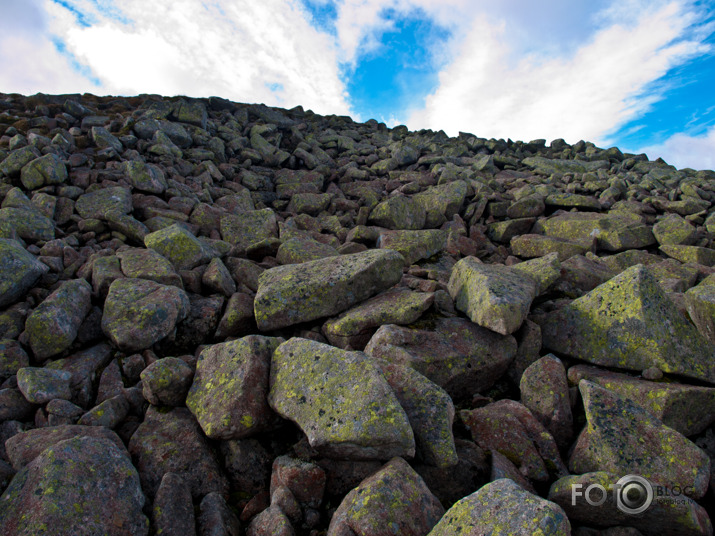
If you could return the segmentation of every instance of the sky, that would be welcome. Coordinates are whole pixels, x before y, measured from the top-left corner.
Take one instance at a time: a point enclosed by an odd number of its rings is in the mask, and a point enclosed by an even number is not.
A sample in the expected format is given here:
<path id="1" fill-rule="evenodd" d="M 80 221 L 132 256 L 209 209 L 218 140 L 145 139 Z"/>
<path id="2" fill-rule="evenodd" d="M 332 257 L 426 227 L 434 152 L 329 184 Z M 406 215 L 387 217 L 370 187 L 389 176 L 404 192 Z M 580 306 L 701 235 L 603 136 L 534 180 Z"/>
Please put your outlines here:
<path id="1" fill-rule="evenodd" d="M 348 115 L 361 122 L 372 118 L 391 126 L 402 124 L 413 130 L 443 130 L 452 137 L 464 131 L 486 139 L 590 141 L 603 148 L 616 146 L 625 152 L 645 153 L 653 160 L 659 157 L 679 168 L 715 169 L 715 0 L 498 0 L 99 0 L 0 0 L 0 93 L 92 93 L 96 95 L 133 95 L 144 93 L 206 97 L 215 95 L 235 101 L 290 108 L 300 105 L 319 114 Z"/>

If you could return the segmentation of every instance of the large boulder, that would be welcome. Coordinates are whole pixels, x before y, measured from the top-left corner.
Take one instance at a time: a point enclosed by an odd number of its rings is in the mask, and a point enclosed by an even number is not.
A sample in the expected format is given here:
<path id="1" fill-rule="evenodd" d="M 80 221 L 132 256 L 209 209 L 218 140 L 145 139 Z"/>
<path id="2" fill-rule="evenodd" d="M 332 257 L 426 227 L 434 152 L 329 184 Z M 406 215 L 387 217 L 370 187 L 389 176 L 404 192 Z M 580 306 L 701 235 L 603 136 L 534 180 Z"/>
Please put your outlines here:
<path id="1" fill-rule="evenodd" d="M 171 261 L 174 266 L 179 270 L 189 270 L 208 261 L 210 256 L 201 242 L 191 233 L 179 224 L 175 224 L 160 230 L 156 231 L 145 236 L 144 241 L 146 247 L 152 249 Z"/>
<path id="2" fill-rule="evenodd" d="M 438 253 L 444 249 L 447 243 L 447 233 L 442 230 L 399 230 L 395 231 L 384 231 L 380 233 L 377 244 L 380 249 L 391 249 L 396 251 L 404 257 L 406 266 L 409 266 L 422 259 L 426 259 Z"/>
<path id="3" fill-rule="evenodd" d="M 339 256 L 293 265 L 278 266 L 262 273 L 259 279 L 259 285 L 254 304 L 256 321 L 260 331 L 268 331 L 336 314 L 396 284 L 402 277 L 403 257 L 393 250 L 371 250 L 360 253 Z"/>
<path id="4" fill-rule="evenodd" d="M 193 383 L 186 399 L 186 405 L 196 417 L 204 432 L 209 438 L 226 440 L 243 438 L 269 429 L 275 422 L 275 415 L 268 405 L 267 401 L 271 355 L 284 339 L 252 335 L 245 338 L 210 346 L 203 350 L 199 356 Z"/>
<path id="5" fill-rule="evenodd" d="M 21 173 L 21 181 L 24 187 L 28 190 L 33 190 L 48 185 L 62 184 L 67 180 L 68 176 L 67 169 L 64 163 L 57 155 L 50 153 L 31 161 L 22 168 Z"/>
<path id="6" fill-rule="evenodd" d="M 10 535 L 26 535 L 51 534 L 59 536 L 91 536 L 99 534 L 111 536 L 146 536 L 149 531 L 149 523 L 142 511 L 145 501 L 137 472 L 125 450 L 107 440 L 87 437 L 77 437 L 62 441 L 48 448 L 17 474 L 0 498 L 0 533 Z"/>
<path id="7" fill-rule="evenodd" d="M 128 214 L 132 211 L 133 205 L 130 189 L 118 186 L 99 189 L 82 195 L 78 198 L 75 204 L 75 208 L 77 212 L 82 218 L 89 219 L 94 219 L 107 220 L 110 216 L 120 214 Z"/>
<path id="8" fill-rule="evenodd" d="M 399 229 L 410 230 L 417 230 L 423 228 L 426 220 L 426 211 L 422 204 L 409 197 L 403 196 L 393 196 L 374 207 L 370 214 L 369 222 L 373 225 L 395 230 Z"/>
<path id="9" fill-rule="evenodd" d="M 630 400 L 587 380 L 580 380 L 579 387 L 583 401 L 587 422 L 570 454 L 569 467 L 572 472 L 579 474 L 596 471 L 605 471 L 623 475 L 636 474 L 655 482 L 678 488 L 694 499 L 702 498 L 708 488 L 710 477 L 710 459 L 699 447 Z"/>
<path id="10" fill-rule="evenodd" d="M 243 212 L 238 214 L 227 214 L 221 217 L 220 224 L 220 232 L 223 240 L 236 246 L 239 250 L 244 251 L 254 244 L 270 238 L 276 238 L 278 235 L 278 226 L 275 213 L 269 209 L 262 209 Z"/>
<path id="11" fill-rule="evenodd" d="M 563 354 L 598 365 L 640 371 L 656 366 L 666 372 L 715 383 L 715 346 L 703 338 L 694 326 L 690 324 L 664 292 L 645 266 L 635 265 L 564 307 L 548 314 L 540 321 L 544 347 L 551 351 Z"/>
<path id="12" fill-rule="evenodd" d="M 349 352 L 307 339 L 292 338 L 278 347 L 273 355 L 271 366 L 269 404 L 279 415 L 296 423 L 306 435 L 310 446 L 326 456 L 347 459 L 383 459 L 395 456 L 414 457 L 415 449 L 414 437 L 408 418 L 381 372 L 363 352 Z"/>
<path id="13" fill-rule="evenodd" d="M 173 332 L 177 323 L 186 317 L 190 308 L 189 298 L 183 290 L 171 285 L 163 285 L 144 279 L 127 278 L 115 280 L 110 286 L 103 312 L 101 324 L 103 333 L 118 347 L 124 351 L 134 351 L 147 349 Z"/>

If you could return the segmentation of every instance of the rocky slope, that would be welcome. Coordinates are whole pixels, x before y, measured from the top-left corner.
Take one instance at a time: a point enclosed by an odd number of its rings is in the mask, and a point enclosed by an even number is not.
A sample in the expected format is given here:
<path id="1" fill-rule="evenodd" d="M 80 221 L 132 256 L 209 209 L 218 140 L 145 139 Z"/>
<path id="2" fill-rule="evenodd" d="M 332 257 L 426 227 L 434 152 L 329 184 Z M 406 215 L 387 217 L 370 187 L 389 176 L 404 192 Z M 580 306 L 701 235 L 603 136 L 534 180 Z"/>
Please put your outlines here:
<path id="1" fill-rule="evenodd" d="M 715 456 L 715 252 L 715 172 L 684 169 L 583 142 L 515 142 L 408 129 L 338 117 L 207 98 L 0 95 L 0 398 L 0 534 L 259 535 L 712 534 L 711 456 Z M 625 475 L 640 475 L 657 487 L 655 500 L 644 513 L 634 515 L 640 503 L 616 484 Z"/>

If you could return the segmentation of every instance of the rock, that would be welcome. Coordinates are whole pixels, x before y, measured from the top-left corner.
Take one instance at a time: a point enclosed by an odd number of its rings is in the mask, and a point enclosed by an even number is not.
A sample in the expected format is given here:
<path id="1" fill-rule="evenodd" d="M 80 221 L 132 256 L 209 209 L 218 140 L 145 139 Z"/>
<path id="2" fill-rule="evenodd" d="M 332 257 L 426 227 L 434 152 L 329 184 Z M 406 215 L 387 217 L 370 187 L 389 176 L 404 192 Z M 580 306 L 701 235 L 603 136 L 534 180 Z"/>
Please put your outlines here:
<path id="1" fill-rule="evenodd" d="M 192 383 L 194 372 L 183 360 L 173 357 L 167 357 L 153 362 L 141 372 L 142 391 L 145 399 L 150 403 L 156 406 L 180 406 L 184 404 L 189 389 Z"/>
<path id="2" fill-rule="evenodd" d="M 391 250 L 373 250 L 360 253 L 328 258 L 295 265 L 279 266 L 266 271 L 259 277 L 259 286 L 254 304 L 255 318 L 260 331 L 269 331 L 336 314 L 390 287 L 399 281 L 402 275 L 403 257 Z"/>
<path id="3" fill-rule="evenodd" d="M 114 256 L 96 258 L 92 263 L 92 286 L 94 294 L 103 298 L 106 298 L 109 288 L 113 281 L 124 277 L 121 267 L 120 261 L 118 257 Z M 146 271 L 142 265 L 139 269 L 143 272 Z M 147 256 L 143 254 L 140 256 L 144 257 Z"/>
<path id="4" fill-rule="evenodd" d="M 10 339 L 0 339 L 0 379 L 4 380 L 11 376 L 15 375 L 20 368 L 30 366 L 29 357 L 17 341 Z"/>
<path id="5" fill-rule="evenodd" d="M 134 189 L 144 192 L 155 194 L 161 194 L 166 190 L 168 185 L 163 172 L 159 167 L 139 161 L 126 161 L 124 164 L 124 173 Z"/>
<path id="6" fill-rule="evenodd" d="M 459 180 L 449 183 L 430 187 L 426 190 L 413 196 L 413 200 L 423 207 L 426 214 L 425 222 L 422 228 L 435 228 L 452 219 L 454 215 L 458 213 L 464 202 L 467 192 L 467 182 Z"/>
<path id="7" fill-rule="evenodd" d="M 202 351 L 199 357 L 193 382 L 186 399 L 186 405 L 196 417 L 205 434 L 210 438 L 226 440 L 243 438 L 269 429 L 274 425 L 275 417 L 266 400 L 268 393 L 271 356 L 283 339 L 255 335 L 251 335 L 242 339 L 210 346 Z"/>
<path id="8" fill-rule="evenodd" d="M 658 419 L 630 400 L 587 380 L 581 380 L 579 384 L 588 423 L 579 436 L 570 456 L 569 467 L 572 472 L 580 474 L 595 471 L 606 471 L 624 475 L 636 474 L 653 481 L 679 487 L 687 495 L 695 499 L 702 497 L 708 488 L 710 475 L 710 460 L 704 452 L 678 432 L 666 426 Z M 631 441 L 635 438 L 644 438 L 644 441 Z"/>
<path id="9" fill-rule="evenodd" d="M 238 250 L 244 251 L 254 244 L 269 238 L 277 238 L 278 234 L 278 228 L 276 216 L 272 210 L 268 209 L 248 211 L 238 214 L 228 214 L 221 217 L 220 224 L 220 229 L 221 237 L 226 241 L 237 247 Z"/>
<path id="10" fill-rule="evenodd" d="M 236 292 L 236 285 L 227 268 L 219 258 L 215 257 L 211 261 L 204 272 L 202 278 L 202 283 L 210 290 L 223 295 L 229 297 Z"/>
<path id="11" fill-rule="evenodd" d="M 240 522 L 236 515 L 229 507 L 222 495 L 216 492 L 210 492 L 201 500 L 198 519 L 199 533 L 202 536 L 224 535 L 229 536 L 240 536 L 240 531 L 241 527 Z"/>
<path id="12" fill-rule="evenodd" d="M 225 470 L 232 487 L 250 495 L 255 495 L 262 491 L 268 491 L 271 474 L 272 457 L 257 439 L 242 439 L 240 440 L 229 440 L 220 442 L 220 450 L 223 457 Z"/>
<path id="13" fill-rule="evenodd" d="M 67 181 L 68 176 L 67 169 L 61 159 L 56 155 L 51 153 L 35 159 L 24 165 L 21 171 L 21 181 L 24 187 L 28 190 L 34 190 L 43 186 L 61 184 Z"/>
<path id="14" fill-rule="evenodd" d="M 560 266 L 557 253 L 553 252 L 542 257 L 516 264 L 511 266 L 512 270 L 523 274 L 527 277 L 532 279 L 538 284 L 537 295 L 543 294 L 553 285 L 557 282 L 561 275 Z"/>
<path id="15" fill-rule="evenodd" d="M 86 219 L 90 218 L 102 220 L 107 220 L 110 215 L 119 214 L 129 214 L 132 210 L 133 206 L 131 194 L 128 188 L 118 187 L 107 187 L 80 196 L 75 203 L 75 208 L 77 212 L 82 218 Z"/>
<path id="16" fill-rule="evenodd" d="M 390 249 L 398 252 L 405 258 L 405 266 L 409 266 L 420 260 L 429 258 L 439 253 L 446 247 L 447 239 L 447 234 L 441 230 L 402 230 L 400 231 L 384 231 L 379 234 L 377 243 L 377 247 L 381 249 Z"/>
<path id="17" fill-rule="evenodd" d="M 441 387 L 453 398 L 458 399 L 472 396 L 489 388 L 503 375 L 516 354 L 517 346 L 514 336 L 503 336 L 480 327 L 462 318 L 437 318 L 411 328 L 392 325 L 382 325 L 365 348 L 365 354 L 391 362 L 410 366 Z"/>
<path id="18" fill-rule="evenodd" d="M 379 536 L 396 534 L 417 536 L 427 534 L 437 523 L 444 513 L 444 509 L 437 498 L 432 494 L 421 478 L 402 458 L 396 457 L 391 460 L 376 473 L 363 481 L 345 497 L 333 516 L 327 532 L 328 536 L 336 536 L 354 534 L 368 534 Z"/>
<path id="19" fill-rule="evenodd" d="M 456 451 L 452 429 L 455 413 L 453 402 L 445 391 L 409 366 L 392 363 L 381 360 L 375 360 L 393 390 L 400 404 L 406 413 L 415 437 L 417 456 L 425 463 L 442 468 L 450 467 L 458 464 L 458 456 Z"/>
<path id="20" fill-rule="evenodd" d="M 487 227 L 487 235 L 490 240 L 501 243 L 508 243 L 515 237 L 528 232 L 532 227 L 535 221 L 535 218 L 520 218 L 490 223 Z"/>
<path id="21" fill-rule="evenodd" d="M 110 536 L 147 535 L 149 530 L 148 519 L 141 513 L 145 498 L 140 487 L 138 474 L 125 450 L 106 440 L 87 437 L 75 437 L 52 445 L 18 473 L 0 498 L 0 530 L 3 534 L 34 535 L 49 532 L 59 535 L 82 535 L 105 534 Z"/>
<path id="22" fill-rule="evenodd" d="M 34 367 L 21 368 L 17 372 L 17 381 L 19 389 L 28 401 L 35 404 L 43 404 L 53 399 L 58 398 L 69 400 L 73 397 L 70 386 L 71 376 L 70 372 Z"/>
<path id="23" fill-rule="evenodd" d="M 569 381 L 576 385 L 583 379 L 593 382 L 637 404 L 671 428 L 686 436 L 692 436 L 701 433 L 715 421 L 715 389 L 672 382 L 654 382 L 623 374 L 585 365 L 577 365 L 570 368 L 568 372 Z"/>
<path id="24" fill-rule="evenodd" d="M 66 358 L 54 360 L 45 365 L 46 369 L 70 371 L 71 377 L 72 401 L 85 408 L 92 404 L 95 399 L 95 387 L 97 376 L 97 372 L 107 366 L 113 357 L 111 346 L 104 341 L 89 348 L 70 355 Z"/>
<path id="25" fill-rule="evenodd" d="M 27 319 L 25 327 L 30 346 L 36 358 L 42 360 L 60 353 L 69 348 L 76 338 L 81 324 L 91 308 L 91 286 L 84 280 L 78 279 L 65 282 L 56 290 L 49 295 L 32 313 Z"/>
<path id="26" fill-rule="evenodd" d="M 592 240 L 583 240 L 577 241 L 554 237 L 535 234 L 523 234 L 518 236 L 514 236 L 510 241 L 511 249 L 514 255 L 527 258 L 540 257 L 553 253 L 557 254 L 560 261 L 564 261 L 569 258 L 575 255 L 581 255 L 590 250 Z"/>
<path id="27" fill-rule="evenodd" d="M 178 323 L 188 315 L 190 305 L 189 299 L 185 292 L 173 286 L 161 285 L 155 282 L 141 279 L 128 278 L 115 280 L 109 288 L 102 318 L 102 330 L 112 343 L 124 351 L 130 352 L 145 349 L 172 333 Z"/>
<path id="28" fill-rule="evenodd" d="M 32 288 L 42 275 L 50 271 L 47 266 L 39 261 L 15 240 L 8 240 L 0 238 L 0 308 L 4 308 L 21 299 Z"/>
<path id="29" fill-rule="evenodd" d="M 307 436 L 310 446 L 323 455 L 345 459 L 382 459 L 397 455 L 413 456 L 415 451 L 414 437 L 408 418 L 382 374 L 365 354 L 358 352 L 349 352 L 310 340 L 294 337 L 278 347 L 273 355 L 271 366 L 269 404 L 279 415 L 296 423 Z"/>
<path id="30" fill-rule="evenodd" d="M 112 429 L 117 427 L 126 418 L 130 408 L 129 404 L 123 393 L 105 400 L 87 412 L 78 420 L 78 425 L 97 426 L 103 426 Z"/>
<path id="31" fill-rule="evenodd" d="M 697 233 L 695 228 L 687 220 L 676 214 L 670 214 L 657 222 L 653 227 L 653 233 L 659 245 L 693 245 L 697 239 Z"/>
<path id="32" fill-rule="evenodd" d="M 458 502 L 448 510 L 429 534 L 429 536 L 449 536 L 456 534 L 467 536 L 477 536 L 483 534 L 539 534 L 545 536 L 566 536 L 571 534 L 571 526 L 565 512 L 559 505 L 524 490 L 510 479 L 500 479 L 491 482 Z"/>
<path id="33" fill-rule="evenodd" d="M 327 209 L 332 199 L 332 195 L 327 193 L 320 194 L 316 193 L 299 193 L 292 195 L 286 211 L 299 214 L 308 214 L 313 216 L 317 216 L 321 212 Z"/>
<path id="34" fill-rule="evenodd" d="M 309 239 L 291 238 L 281 243 L 276 254 L 276 258 L 279 263 L 285 265 L 302 263 L 339 255 L 338 250 L 327 244 L 323 244 L 315 240 Z"/>
<path id="35" fill-rule="evenodd" d="M 183 284 L 180 275 L 176 272 L 172 263 L 163 256 L 152 249 L 131 248 L 116 252 L 116 256 L 119 260 L 122 274 L 129 278 L 136 278 L 154 281 L 163 285 L 173 285 L 183 290 Z M 105 259 L 112 259 L 112 256 L 96 260 L 93 270 L 93 280 L 97 269 L 104 270 L 96 264 L 103 262 L 108 263 L 113 262 Z M 111 271 L 112 277 L 115 273 L 112 267 Z"/>
<path id="36" fill-rule="evenodd" d="M 154 500 L 152 512 L 152 524 L 157 534 L 169 536 L 187 536 L 196 535 L 194 511 L 190 490 L 182 478 L 177 474 L 169 472 L 163 476 Z"/>
<path id="37" fill-rule="evenodd" d="M 279 456 L 273 462 L 270 482 L 271 496 L 276 489 L 283 487 L 289 491 L 302 508 L 319 508 L 322 502 L 325 489 L 326 479 L 325 471 L 316 464 L 287 456 Z"/>
<path id="38" fill-rule="evenodd" d="M 32 417 L 36 410 L 36 406 L 27 400 L 27 399 L 19 389 L 11 388 L 0 389 L 0 422 L 9 421 L 15 421 L 28 419 Z"/>
<path id="39" fill-rule="evenodd" d="M 684 263 L 696 263 L 711 267 L 715 264 L 715 250 L 703 247 L 687 245 L 670 245 L 666 244 L 659 247 L 662 252 L 671 257 Z"/>
<path id="40" fill-rule="evenodd" d="M 7 177 L 12 177 L 20 175 L 22 168 L 32 161 L 40 157 L 41 155 L 37 148 L 30 146 L 26 146 L 14 150 L 5 158 L 0 163 L 0 172 Z"/>
<path id="41" fill-rule="evenodd" d="M 691 320 L 699 330 L 700 334 L 712 344 L 715 344 L 715 283 L 715 278 L 708 277 L 699 284 L 691 288 L 685 292 L 684 297 L 687 312 Z"/>
<path id="42" fill-rule="evenodd" d="M 655 366 L 666 372 L 715 383 L 714 346 L 707 342 L 682 315 L 643 265 L 635 265 L 584 296 L 547 315 L 541 325 L 544 347 L 549 350 L 577 358 L 597 365 L 614 367 L 639 371 Z"/>
<path id="43" fill-rule="evenodd" d="M 537 295 L 538 287 L 534 280 L 502 265 L 493 265 L 481 264 L 475 257 L 465 257 L 454 266 L 449 282 L 449 292 L 455 303 L 456 308 L 466 313 L 473 322 L 503 335 L 510 334 L 518 330 L 526 317 L 533 299 Z"/>
<path id="44" fill-rule="evenodd" d="M 254 301 L 253 297 L 245 293 L 237 292 L 230 297 L 226 305 L 224 314 L 220 321 L 215 333 L 215 338 L 221 340 L 230 337 L 240 337 L 248 334 L 255 328 L 254 311 Z"/>
<path id="45" fill-rule="evenodd" d="M 522 402 L 553 436 L 558 446 L 562 448 L 569 446 L 573 436 L 573 419 L 570 402 L 568 381 L 563 363 L 553 355 L 549 354 L 530 365 L 522 374 L 519 386 Z"/>
<path id="46" fill-rule="evenodd" d="M 712 535 L 712 527 L 706 511 L 691 499 L 681 495 L 674 502 L 671 497 L 655 495 L 651 504 L 642 514 L 634 514 L 629 511 L 622 511 L 618 506 L 623 499 L 615 495 L 625 491 L 622 486 L 619 491 L 618 484 L 622 479 L 621 475 L 605 472 L 592 472 L 581 475 L 566 476 L 555 482 L 549 491 L 548 499 L 560 505 L 572 521 L 585 525 L 602 527 L 629 526 L 640 530 L 644 534 L 661 534 L 665 536 L 677 536 L 682 534 L 705 535 Z M 636 506 L 621 502 L 620 504 L 631 510 L 640 509 L 641 501 L 637 501 Z M 594 502 L 604 501 L 599 505 L 588 504 L 587 496 Z M 628 480 L 620 485 L 628 485 Z"/>
<path id="47" fill-rule="evenodd" d="M 422 204 L 409 197 L 403 196 L 394 196 L 380 203 L 372 209 L 369 219 L 370 224 L 389 229 L 398 230 L 418 230 L 424 227 L 426 219 L 426 212 Z"/>
<path id="48" fill-rule="evenodd" d="M 173 408 L 167 412 L 160 412 L 151 405 L 145 414 L 144 420 L 132 436 L 129 445 L 129 450 L 138 470 L 143 489 L 151 499 L 155 496 L 164 475 L 169 472 L 179 474 L 190 488 L 192 497 L 196 499 L 214 491 L 224 494 L 228 492 L 228 483 L 209 445 L 193 415 L 185 408 Z"/>
<path id="49" fill-rule="evenodd" d="M 178 224 L 175 224 L 147 235 L 143 238 L 147 248 L 150 248 L 169 260 L 177 270 L 189 270 L 208 261 L 210 255 L 202 244 L 196 237 L 183 227 Z"/>
<path id="50" fill-rule="evenodd" d="M 123 152 L 123 147 L 121 141 L 118 139 L 105 128 L 100 126 L 92 126 L 90 132 L 90 136 L 95 145 L 100 149 L 111 149 L 118 153 Z"/>
<path id="51" fill-rule="evenodd" d="M 522 474 L 532 480 L 543 482 L 553 475 L 560 477 L 568 473 L 559 453 L 556 443 L 551 435 L 526 407 L 512 400 L 501 400 L 473 410 L 461 410 L 460 417 L 470 431 L 475 442 L 481 447 L 487 450 L 497 451 L 515 463 Z"/>
<path id="52" fill-rule="evenodd" d="M 55 239 L 55 225 L 53 221 L 45 216 L 40 211 L 15 208 L 0 208 L 0 226 L 7 225 L 15 231 L 19 237 L 25 240 L 33 242 L 38 241 L 47 241 Z"/>
<path id="53" fill-rule="evenodd" d="M 506 213 L 508 217 L 513 219 L 522 218 L 527 218 L 540 216 L 545 211 L 545 205 L 543 197 L 537 195 L 521 198 L 509 206 Z"/>
<path id="54" fill-rule="evenodd" d="M 586 236 L 595 238 L 600 249 L 613 252 L 650 246 L 656 242 L 650 227 L 646 225 L 618 215 L 607 215 L 592 213 L 575 212 L 554 216 L 536 223 L 532 232 L 569 240 L 583 240 Z"/>
<path id="55" fill-rule="evenodd" d="M 415 322 L 432 304 L 434 300 L 434 293 L 419 293 L 404 289 L 394 289 L 382 293 L 344 312 L 336 318 L 327 321 L 323 326 L 323 332 L 332 345 L 349 350 L 363 350 L 378 327 L 387 324 L 405 325 Z"/>
<path id="56" fill-rule="evenodd" d="M 193 352 L 198 345 L 209 342 L 219 323 L 222 308 L 225 300 L 217 296 L 205 298 L 192 294 L 190 298 L 190 308 L 188 316 L 182 321 L 177 324 L 176 335 L 161 342 L 162 350 L 166 353 L 172 353 Z"/>
<path id="57" fill-rule="evenodd" d="M 295 532 L 287 516 L 281 510 L 278 506 L 270 506 L 255 517 L 250 523 L 246 532 L 247 536 L 294 536 Z"/>

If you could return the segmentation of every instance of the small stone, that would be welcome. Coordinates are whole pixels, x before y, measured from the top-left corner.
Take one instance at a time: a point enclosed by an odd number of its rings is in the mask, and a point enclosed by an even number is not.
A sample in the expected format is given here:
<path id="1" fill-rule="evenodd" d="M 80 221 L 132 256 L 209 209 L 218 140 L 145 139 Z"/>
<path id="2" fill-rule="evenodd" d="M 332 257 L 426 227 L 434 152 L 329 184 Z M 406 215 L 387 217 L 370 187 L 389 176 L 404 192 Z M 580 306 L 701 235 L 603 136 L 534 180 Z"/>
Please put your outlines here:
<path id="1" fill-rule="evenodd" d="M 196 535 L 194 511 L 190 489 L 179 475 L 169 472 L 163 476 L 155 497 L 152 512 L 152 522 L 157 534 L 164 536 L 189 536 Z"/>
<path id="2" fill-rule="evenodd" d="M 193 380 L 194 372 L 183 360 L 173 357 L 167 357 L 158 360 L 146 367 L 140 374 L 144 398 L 150 403 L 156 406 L 180 406 L 184 404 L 186 396 Z"/>
<path id="3" fill-rule="evenodd" d="M 17 375 L 18 388 L 29 402 L 36 404 L 43 404 L 53 399 L 58 398 L 69 400 L 73 397 L 70 386 L 71 376 L 70 372 L 34 367 L 26 367 L 18 370 Z"/>
<path id="4" fill-rule="evenodd" d="M 204 272 L 202 278 L 203 285 L 213 292 L 219 293 L 229 297 L 236 292 L 236 284 L 228 270 L 219 257 L 214 257 L 211 261 Z"/>

